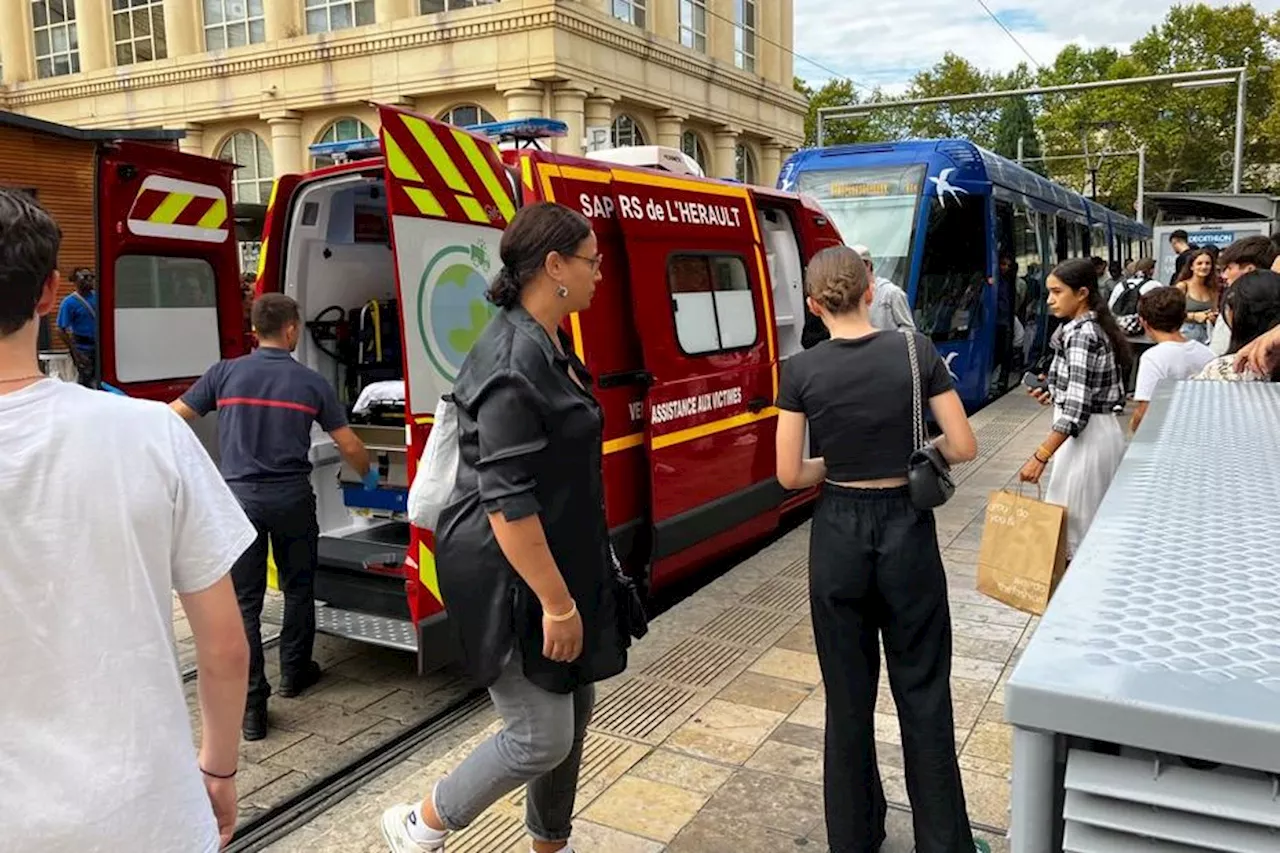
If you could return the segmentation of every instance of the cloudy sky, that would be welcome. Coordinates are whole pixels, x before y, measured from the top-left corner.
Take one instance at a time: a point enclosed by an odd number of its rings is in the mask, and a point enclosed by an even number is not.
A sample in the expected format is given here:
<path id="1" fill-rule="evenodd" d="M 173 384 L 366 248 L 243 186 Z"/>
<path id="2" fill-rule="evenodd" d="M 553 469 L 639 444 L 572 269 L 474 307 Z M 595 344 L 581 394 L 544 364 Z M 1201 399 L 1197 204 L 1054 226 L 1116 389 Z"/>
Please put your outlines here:
<path id="1" fill-rule="evenodd" d="M 891 92 L 900 90 L 916 71 L 931 66 L 950 49 L 983 68 L 1007 70 L 1028 59 L 1021 49 L 987 14 L 977 0 L 837 0 L 795 0 L 795 74 L 817 84 L 833 76 L 832 71 L 870 88 L 879 84 Z M 1164 17 L 1170 4 L 1167 0 L 986 0 L 987 5 L 1038 62 L 1048 65 L 1064 45 L 1074 42 L 1089 46 L 1106 44 L 1123 46 L 1140 37 Z M 1280 0 L 1254 0 L 1254 6 L 1267 13 L 1280 9 Z M 831 10 L 844 5 L 857 11 L 833 16 Z M 1224 0 L 1207 0 L 1213 6 L 1230 5 Z M 816 61 L 821 68 L 800 57 Z"/>

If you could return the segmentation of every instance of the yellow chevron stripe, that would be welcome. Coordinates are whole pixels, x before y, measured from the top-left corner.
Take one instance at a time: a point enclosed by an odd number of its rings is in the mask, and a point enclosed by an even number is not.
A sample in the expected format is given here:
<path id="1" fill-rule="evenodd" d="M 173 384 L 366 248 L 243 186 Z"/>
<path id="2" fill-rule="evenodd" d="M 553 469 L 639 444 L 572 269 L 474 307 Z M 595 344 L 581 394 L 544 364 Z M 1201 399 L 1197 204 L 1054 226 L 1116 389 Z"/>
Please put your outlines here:
<path id="1" fill-rule="evenodd" d="M 383 142 L 389 169 L 396 178 L 416 183 L 423 183 L 422 177 L 391 134 L 384 129 L 383 134 Z"/>
<path id="2" fill-rule="evenodd" d="M 443 602 L 439 587 L 438 574 L 434 555 L 424 544 L 420 542 L 419 557 L 419 580 L 432 594 L 437 600 Z"/>
<path id="3" fill-rule="evenodd" d="M 458 194 L 457 199 L 464 211 L 471 220 L 478 223 L 489 223 L 489 218 L 482 205 L 477 199 L 471 196 Z"/>
<path id="4" fill-rule="evenodd" d="M 259 248 L 259 258 L 256 273 L 256 278 L 260 280 L 263 276 L 265 269 L 268 250 L 268 238 L 265 234 Z"/>
<path id="5" fill-rule="evenodd" d="M 218 199 L 202 217 L 196 225 L 200 228 L 215 229 L 219 228 L 225 224 L 227 219 L 227 205 L 225 199 Z"/>
<path id="6" fill-rule="evenodd" d="M 509 221 L 514 217 L 515 208 L 509 194 L 508 188 L 494 171 L 488 160 L 483 156 L 472 136 L 459 130 L 454 130 L 454 137 L 505 219 Z"/>
<path id="7" fill-rule="evenodd" d="M 422 214 L 433 217 L 444 217 L 446 212 L 433 193 L 423 188 L 406 186 L 402 188 Z"/>
<path id="8" fill-rule="evenodd" d="M 438 139 L 424 120 L 410 115 L 400 115 L 404 124 L 449 187 L 455 191 L 468 193 L 473 192 L 460 172 L 454 164 Z"/>
<path id="9" fill-rule="evenodd" d="M 178 193 L 170 193 L 151 215 L 148 221 L 158 224 L 172 225 L 194 198 L 192 194 Z"/>

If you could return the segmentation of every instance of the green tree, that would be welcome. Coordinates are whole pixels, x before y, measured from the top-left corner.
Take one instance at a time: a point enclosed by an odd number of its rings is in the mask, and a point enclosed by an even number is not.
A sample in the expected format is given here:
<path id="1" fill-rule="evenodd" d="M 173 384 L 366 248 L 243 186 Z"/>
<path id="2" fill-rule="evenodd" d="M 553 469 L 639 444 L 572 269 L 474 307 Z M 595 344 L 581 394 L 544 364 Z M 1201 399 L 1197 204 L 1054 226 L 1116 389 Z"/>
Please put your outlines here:
<path id="1" fill-rule="evenodd" d="M 1037 124 L 1048 152 L 1070 154 L 1088 151 L 1147 149 L 1147 189 L 1170 191 L 1221 191 L 1229 188 L 1234 134 L 1235 86 L 1190 89 L 1151 84 L 1043 97 Z M 1245 4 L 1219 8 L 1198 4 L 1173 7 L 1162 21 L 1123 53 L 1107 48 L 1089 51 L 1069 45 L 1039 77 L 1043 85 L 1114 79 L 1245 65 L 1259 70 L 1252 72 L 1246 116 L 1246 162 L 1254 165 L 1246 174 L 1245 184 L 1257 187 L 1266 174 L 1261 165 L 1276 158 L 1275 131 L 1280 129 L 1280 116 L 1275 116 L 1275 75 L 1265 68 L 1277 56 L 1278 21 Z M 1106 159 L 1099 164 L 1098 189 L 1100 200 L 1123 212 L 1133 212 L 1137 182 L 1137 160 L 1133 157 Z M 1063 182 L 1082 189 L 1087 166 L 1081 161 L 1054 163 L 1049 174 Z"/>
<path id="2" fill-rule="evenodd" d="M 1028 159 L 1042 157 L 1042 151 L 1034 119 L 1026 98 L 1020 97 L 1004 101 L 995 133 L 994 152 L 1010 159 L 1016 159 L 1019 152 L 1019 139 L 1023 144 L 1023 156 Z M 1046 174 L 1045 165 L 1036 159 L 1026 164 L 1028 168 L 1041 174 Z"/>
<path id="3" fill-rule="evenodd" d="M 816 90 L 799 77 L 794 79 L 794 88 L 808 99 L 809 107 L 805 122 L 805 138 L 807 146 L 815 146 L 817 142 L 817 119 L 819 109 L 832 107 L 855 106 L 861 103 L 879 102 L 885 100 L 879 89 L 864 97 L 860 96 L 851 80 L 840 78 L 830 79 Z M 880 141 L 895 137 L 895 129 L 887 125 L 881 114 L 873 114 L 867 117 L 826 122 L 824 126 L 825 145 L 836 145 Z"/>

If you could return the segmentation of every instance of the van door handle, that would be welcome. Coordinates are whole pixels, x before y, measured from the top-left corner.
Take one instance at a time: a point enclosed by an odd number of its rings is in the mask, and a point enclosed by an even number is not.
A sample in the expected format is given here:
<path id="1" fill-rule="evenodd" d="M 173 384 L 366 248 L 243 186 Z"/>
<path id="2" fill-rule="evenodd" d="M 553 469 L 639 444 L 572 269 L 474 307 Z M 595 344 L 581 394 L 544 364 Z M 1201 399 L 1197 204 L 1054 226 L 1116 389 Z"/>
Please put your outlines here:
<path id="1" fill-rule="evenodd" d="M 748 410 L 752 413 L 759 413 L 768 406 L 769 402 L 767 398 L 761 397 L 755 397 L 750 400 L 747 405 Z"/>

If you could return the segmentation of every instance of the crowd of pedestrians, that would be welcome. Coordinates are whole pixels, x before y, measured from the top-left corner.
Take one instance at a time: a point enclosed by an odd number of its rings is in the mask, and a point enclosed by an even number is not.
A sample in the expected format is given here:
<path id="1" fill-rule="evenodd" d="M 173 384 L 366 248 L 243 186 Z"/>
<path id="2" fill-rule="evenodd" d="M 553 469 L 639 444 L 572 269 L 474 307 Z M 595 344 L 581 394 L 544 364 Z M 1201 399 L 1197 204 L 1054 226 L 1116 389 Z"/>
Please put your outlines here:
<path id="1" fill-rule="evenodd" d="M 259 628 L 270 542 L 286 600 L 279 693 L 298 696 L 321 678 L 312 656 L 317 517 L 307 458 L 313 424 L 319 424 L 371 489 L 378 477 L 328 383 L 292 358 L 303 327 L 296 302 L 277 294 L 254 301 L 251 320 L 261 346 L 251 355 L 217 365 L 169 408 L 44 378 L 36 359 L 38 329 L 57 303 L 59 226 L 24 194 L 0 190 L 0 512 L 5 517 L 0 629 L 8 688 L 0 698 L 0 809 L 11 837 L 39 840 L 40 850 L 218 850 L 235 828 L 238 741 L 266 736 L 268 695 Z M 450 398 L 458 413 L 458 476 L 435 530 L 439 578 L 471 678 L 489 691 L 504 726 L 414 802 L 387 808 L 380 825 L 392 853 L 436 851 L 502 797 L 527 785 L 526 824 L 534 853 L 571 851 L 572 815 L 595 684 L 626 669 L 629 638 L 604 512 L 601 412 L 590 375 L 561 329 L 566 318 L 591 306 L 603 260 L 589 219 L 561 205 L 523 207 L 502 236 L 500 271 L 487 294 L 499 310 L 466 358 Z M 778 397 L 776 476 L 785 489 L 819 489 L 810 542 L 810 604 L 827 705 L 823 782 L 828 841 L 836 853 L 876 849 L 885 839 L 886 814 L 873 733 L 881 644 L 900 721 L 916 848 L 921 853 L 966 853 L 975 849 L 955 747 L 950 677 L 952 641 L 947 585 L 931 504 L 923 505 L 912 478 L 921 457 L 936 471 L 973 459 L 979 448 L 952 378 L 930 337 L 916 331 L 905 291 L 877 275 L 871 252 L 860 246 L 825 248 L 806 269 L 806 349 L 783 364 Z M 1084 536 L 1125 451 L 1125 379 L 1133 358 L 1126 317 L 1153 343 L 1138 363 L 1131 428 L 1139 429 L 1157 384 L 1182 379 L 1280 381 L 1280 276 L 1271 240 L 1249 237 L 1220 253 L 1177 243 L 1180 265 L 1171 286 L 1153 279 L 1154 263 L 1143 259 L 1128 276 L 1095 258 L 1064 262 L 1047 277 L 1047 309 L 1057 318 L 1047 372 L 1031 394 L 1054 410 L 1051 429 L 1018 476 L 1037 484 L 1052 465 L 1045 499 L 1067 507 L 1069 556 Z M 196 751 L 171 644 L 171 592 L 176 590 L 196 640 L 201 730 Z M 80 276 L 56 323 L 78 348 L 94 307 L 91 276 Z M 221 409 L 221 472 L 185 422 Z M 926 411 L 941 431 L 926 442 Z"/>

